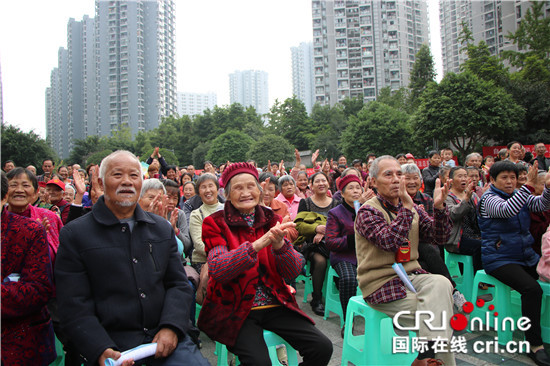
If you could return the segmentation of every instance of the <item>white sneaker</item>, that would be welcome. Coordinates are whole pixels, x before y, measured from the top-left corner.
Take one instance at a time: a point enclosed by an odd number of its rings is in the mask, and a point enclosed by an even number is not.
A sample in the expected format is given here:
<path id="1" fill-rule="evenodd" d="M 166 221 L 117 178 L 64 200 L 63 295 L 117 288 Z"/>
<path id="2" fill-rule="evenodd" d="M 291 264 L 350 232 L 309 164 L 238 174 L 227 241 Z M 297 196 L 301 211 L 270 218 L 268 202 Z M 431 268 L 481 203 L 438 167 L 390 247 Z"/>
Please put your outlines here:
<path id="1" fill-rule="evenodd" d="M 454 291 L 452 295 L 453 297 L 453 302 L 456 307 L 458 311 L 458 312 L 463 313 L 463 306 L 467 301 L 463 294 L 462 294 L 458 290 Z"/>

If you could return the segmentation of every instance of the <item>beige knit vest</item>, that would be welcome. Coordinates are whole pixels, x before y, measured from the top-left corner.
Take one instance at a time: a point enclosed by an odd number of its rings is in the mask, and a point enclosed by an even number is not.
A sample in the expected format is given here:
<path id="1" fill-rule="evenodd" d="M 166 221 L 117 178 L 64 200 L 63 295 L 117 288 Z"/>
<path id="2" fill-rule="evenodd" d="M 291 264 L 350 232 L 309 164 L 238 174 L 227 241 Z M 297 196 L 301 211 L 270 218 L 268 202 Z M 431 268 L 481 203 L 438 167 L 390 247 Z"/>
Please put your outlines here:
<path id="1" fill-rule="evenodd" d="M 387 282 L 397 276 L 391 265 L 395 262 L 395 253 L 382 250 L 377 247 L 371 242 L 361 235 L 355 229 L 356 250 L 358 262 L 357 273 L 358 282 L 364 298 L 370 295 L 381 287 Z M 417 260 L 418 258 L 419 228 L 419 215 L 413 207 L 413 220 L 408 237 L 411 244 L 411 252 L 410 261 L 402 264 L 408 273 L 416 269 L 421 267 Z M 388 213 L 384 209 L 376 196 L 363 204 L 371 206 L 381 212 L 388 223 L 391 223 L 391 219 Z"/>

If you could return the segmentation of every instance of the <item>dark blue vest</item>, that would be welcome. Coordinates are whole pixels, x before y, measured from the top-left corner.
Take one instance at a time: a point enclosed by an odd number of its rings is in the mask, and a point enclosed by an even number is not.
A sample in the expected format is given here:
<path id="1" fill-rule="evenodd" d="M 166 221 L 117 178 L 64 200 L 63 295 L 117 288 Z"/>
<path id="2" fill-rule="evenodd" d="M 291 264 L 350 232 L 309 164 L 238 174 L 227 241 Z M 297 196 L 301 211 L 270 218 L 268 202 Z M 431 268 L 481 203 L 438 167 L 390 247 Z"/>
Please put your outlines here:
<path id="1" fill-rule="evenodd" d="M 530 226 L 530 213 L 527 205 L 524 205 L 518 214 L 510 218 L 485 218 L 478 215 L 479 226 L 482 234 L 482 260 L 484 269 L 488 273 L 506 264 L 517 264 L 525 266 L 534 266 L 538 263 L 539 257 L 534 251 L 532 247 L 534 240 L 529 230 Z M 512 196 L 492 186 L 482 196 L 480 206 L 487 197 L 496 195 L 507 201 Z"/>

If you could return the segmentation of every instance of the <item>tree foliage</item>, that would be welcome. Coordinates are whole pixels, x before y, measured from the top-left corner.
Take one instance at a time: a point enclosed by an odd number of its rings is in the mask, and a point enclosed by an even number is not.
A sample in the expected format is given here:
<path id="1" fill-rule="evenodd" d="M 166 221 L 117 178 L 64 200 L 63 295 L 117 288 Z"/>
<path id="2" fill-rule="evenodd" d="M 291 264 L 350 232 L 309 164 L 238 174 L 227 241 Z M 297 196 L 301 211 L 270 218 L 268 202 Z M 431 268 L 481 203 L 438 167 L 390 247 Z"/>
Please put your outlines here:
<path id="1" fill-rule="evenodd" d="M 346 98 L 338 103 L 342 106 L 342 110 L 346 119 L 353 115 L 357 115 L 360 110 L 364 107 L 364 98 L 363 94 L 361 94 L 354 98 Z"/>
<path id="2" fill-rule="evenodd" d="M 388 105 L 377 102 L 370 102 L 355 116 L 350 116 L 347 127 L 342 136 L 341 145 L 343 152 L 348 156 L 354 158 L 365 158 L 368 153 L 372 152 L 376 154 L 389 154 L 394 155 L 411 149 L 410 139 L 412 132 L 409 121 L 409 116 L 405 113 Z"/>
<path id="3" fill-rule="evenodd" d="M 206 156 L 206 160 L 209 160 L 218 165 L 227 161 L 235 162 L 244 161 L 246 160 L 248 152 L 254 142 L 252 138 L 242 132 L 233 130 L 230 130 L 220 135 L 213 140 Z"/>
<path id="4" fill-rule="evenodd" d="M 1 129 L 1 151 L 2 161 L 13 160 L 15 165 L 23 167 L 30 165 L 36 165 L 41 164 L 43 159 L 47 158 L 58 159 L 55 153 L 44 139 L 40 138 L 34 131 L 26 132 L 21 131 L 18 127 L 2 124 Z"/>
<path id="5" fill-rule="evenodd" d="M 415 57 L 415 62 L 414 62 L 410 77 L 409 88 L 411 91 L 411 96 L 410 96 L 412 104 L 416 106 L 418 104 L 418 100 L 429 83 L 434 82 L 436 74 L 435 70 L 434 61 L 429 48 L 427 44 L 423 44 L 420 48 Z"/>
<path id="6" fill-rule="evenodd" d="M 269 160 L 272 163 L 278 164 L 281 160 L 290 161 L 294 160 L 294 148 L 284 137 L 271 134 L 266 134 L 258 140 L 253 143 L 247 154 L 247 159 L 253 159 L 257 162 L 258 166 L 266 166 Z"/>
<path id="7" fill-rule="evenodd" d="M 545 70 L 544 76 L 547 79 L 536 79 L 539 81 L 550 81 L 548 77 L 550 70 L 550 17 L 543 15 L 548 2 L 546 1 L 531 1 L 531 6 L 525 13 L 515 33 L 510 33 L 507 37 L 522 51 L 516 51 L 508 50 L 503 52 L 503 57 L 509 60 L 512 65 L 522 69 L 526 67 L 536 67 Z M 537 74 L 531 74 L 533 77 Z"/>
<path id="8" fill-rule="evenodd" d="M 311 118 L 314 130 L 316 132 L 313 139 L 310 144 L 310 149 L 313 150 L 320 149 L 320 156 L 335 159 L 341 154 L 340 145 L 341 136 L 347 125 L 347 119 L 344 113 L 344 108 L 340 103 L 332 107 L 329 105 L 322 106 L 318 104 L 315 104 L 312 109 Z"/>
<path id="9" fill-rule="evenodd" d="M 91 164 L 95 164 L 96 165 L 100 164 L 103 159 L 114 151 L 116 151 L 112 149 L 103 149 L 103 150 L 95 152 L 86 158 L 85 165 Z"/>
<path id="10" fill-rule="evenodd" d="M 288 98 L 282 103 L 276 100 L 268 115 L 269 121 L 270 132 L 283 137 L 299 150 L 303 150 L 307 149 L 314 135 L 314 131 L 312 123 L 308 116 L 304 103 L 295 96 Z"/>
<path id="11" fill-rule="evenodd" d="M 412 121 L 417 143 L 426 144 L 435 138 L 446 141 L 451 141 L 458 150 L 464 155 L 472 151 L 474 147 L 485 144 L 491 139 L 498 140 L 510 135 L 518 126 L 523 117 L 524 111 L 504 89 L 496 86 L 490 81 L 483 80 L 467 71 L 460 74 L 448 73 L 439 85 L 433 84 L 428 87 L 422 98 L 420 106 Z"/>
<path id="12" fill-rule="evenodd" d="M 388 105 L 401 111 L 409 113 L 415 108 L 411 102 L 411 94 L 408 89 L 403 87 L 393 92 L 389 86 L 381 89 L 377 98 L 378 102 Z"/>

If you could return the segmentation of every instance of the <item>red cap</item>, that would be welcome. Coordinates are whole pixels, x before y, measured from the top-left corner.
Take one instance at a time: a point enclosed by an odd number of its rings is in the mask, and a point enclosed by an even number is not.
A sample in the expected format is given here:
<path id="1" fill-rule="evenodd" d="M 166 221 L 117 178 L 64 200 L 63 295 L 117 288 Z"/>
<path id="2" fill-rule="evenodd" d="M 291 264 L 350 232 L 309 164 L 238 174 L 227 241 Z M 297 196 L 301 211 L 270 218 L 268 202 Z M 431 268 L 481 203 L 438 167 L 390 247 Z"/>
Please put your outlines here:
<path id="1" fill-rule="evenodd" d="M 65 191 L 65 185 L 62 181 L 57 178 L 56 178 L 49 180 L 46 185 L 54 185 L 58 187 L 62 190 Z"/>
<path id="2" fill-rule="evenodd" d="M 253 175 L 257 181 L 259 179 L 258 172 L 255 166 L 249 163 L 240 162 L 238 163 L 234 163 L 225 168 L 221 178 L 222 184 L 225 188 L 232 177 L 238 174 L 245 173 Z"/>
<path id="3" fill-rule="evenodd" d="M 414 159 L 414 157 L 411 153 L 407 153 L 405 156 L 405 158 L 410 159 Z"/>
<path id="4" fill-rule="evenodd" d="M 360 184 L 361 186 L 361 180 L 356 175 L 352 174 L 349 174 L 341 178 L 338 184 L 338 188 L 341 192 L 342 191 L 344 187 L 348 184 L 352 182 L 356 182 Z"/>

